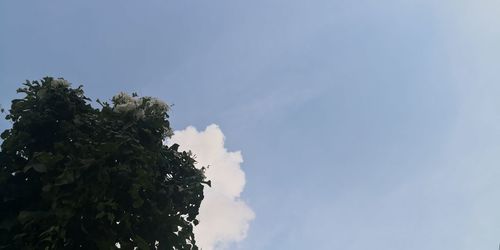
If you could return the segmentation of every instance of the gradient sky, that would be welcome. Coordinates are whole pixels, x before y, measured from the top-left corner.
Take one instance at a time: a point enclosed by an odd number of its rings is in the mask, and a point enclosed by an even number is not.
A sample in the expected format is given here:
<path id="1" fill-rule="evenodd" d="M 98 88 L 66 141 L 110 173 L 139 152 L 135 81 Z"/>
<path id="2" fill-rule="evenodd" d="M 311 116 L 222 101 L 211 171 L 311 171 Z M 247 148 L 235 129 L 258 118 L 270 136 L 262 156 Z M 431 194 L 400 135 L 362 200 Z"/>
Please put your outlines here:
<path id="1" fill-rule="evenodd" d="M 500 241 L 500 50 L 500 2 L 491 0 L 380 0 L 376 1 L 306 0 L 228 0 L 66 1 L 38 1 L 6 0 L 0 2 L 0 103 L 5 108 L 15 96 L 15 89 L 26 79 L 35 80 L 47 75 L 65 78 L 75 85 L 83 84 L 90 98 L 108 99 L 121 90 L 155 96 L 174 104 L 171 121 L 176 130 L 192 125 L 201 130 L 213 123 L 218 124 L 226 137 L 226 148 L 242 151 L 247 184 L 241 198 L 252 208 L 256 216 L 244 241 L 231 245 L 229 249 L 258 250 L 262 249 L 377 250 L 476 250 L 497 249 Z M 9 125 L 1 120 L 0 129 Z"/>

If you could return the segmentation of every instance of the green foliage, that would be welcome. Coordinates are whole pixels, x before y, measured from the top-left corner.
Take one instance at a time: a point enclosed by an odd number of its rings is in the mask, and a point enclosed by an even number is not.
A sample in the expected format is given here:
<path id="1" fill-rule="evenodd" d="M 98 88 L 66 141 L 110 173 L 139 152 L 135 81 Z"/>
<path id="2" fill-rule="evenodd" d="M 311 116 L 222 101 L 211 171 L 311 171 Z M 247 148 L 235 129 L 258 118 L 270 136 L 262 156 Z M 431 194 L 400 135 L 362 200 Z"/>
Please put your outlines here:
<path id="1" fill-rule="evenodd" d="M 167 112 L 169 107 L 155 98 L 130 96 L 123 93 L 113 98 L 111 104 L 100 102 L 101 109 L 92 108 L 81 87 L 71 89 L 65 80 L 47 77 L 40 81 L 26 82 L 18 92 L 25 94 L 24 98 L 13 100 L 11 108 L 6 118 L 12 122 L 12 127 L 1 134 L 2 142 L 0 155 L 0 248 L 7 249 L 116 249 L 116 242 L 124 249 L 197 249 L 192 229 L 198 222 L 196 218 L 203 195 L 205 180 L 203 169 L 194 168 L 195 161 L 188 152 L 178 152 L 178 145 L 164 146 L 163 141 L 171 135 Z"/>

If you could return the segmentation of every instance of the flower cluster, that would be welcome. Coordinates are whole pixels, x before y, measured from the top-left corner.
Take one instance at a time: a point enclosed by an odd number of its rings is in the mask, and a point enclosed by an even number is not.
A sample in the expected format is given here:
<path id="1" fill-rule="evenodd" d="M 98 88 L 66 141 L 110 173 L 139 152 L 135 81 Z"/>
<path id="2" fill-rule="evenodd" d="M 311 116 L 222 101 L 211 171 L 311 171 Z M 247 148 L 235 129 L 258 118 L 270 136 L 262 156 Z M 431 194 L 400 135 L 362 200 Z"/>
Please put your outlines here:
<path id="1" fill-rule="evenodd" d="M 135 112 L 140 111 L 139 108 L 140 104 L 140 100 L 128 95 L 128 94 L 122 92 L 113 97 L 112 100 L 115 106 L 114 105 L 114 110 L 115 112 L 124 113 L 133 111 Z M 144 111 L 142 110 L 143 111 L 139 118 L 142 119 L 144 115 Z"/>
<path id="2" fill-rule="evenodd" d="M 115 95 L 112 99 L 114 106 L 113 111 L 120 113 L 124 113 L 133 112 L 135 118 L 139 119 L 143 119 L 147 116 L 161 116 L 163 117 L 170 109 L 169 105 L 162 101 L 152 97 L 144 97 L 138 98 L 134 97 L 122 92 L 118 93 L 120 94 Z"/>
<path id="3" fill-rule="evenodd" d="M 56 78 L 58 79 L 53 79 L 50 83 L 51 86 L 54 87 L 61 87 L 65 88 L 70 86 L 70 83 L 66 80 L 62 78 Z"/>

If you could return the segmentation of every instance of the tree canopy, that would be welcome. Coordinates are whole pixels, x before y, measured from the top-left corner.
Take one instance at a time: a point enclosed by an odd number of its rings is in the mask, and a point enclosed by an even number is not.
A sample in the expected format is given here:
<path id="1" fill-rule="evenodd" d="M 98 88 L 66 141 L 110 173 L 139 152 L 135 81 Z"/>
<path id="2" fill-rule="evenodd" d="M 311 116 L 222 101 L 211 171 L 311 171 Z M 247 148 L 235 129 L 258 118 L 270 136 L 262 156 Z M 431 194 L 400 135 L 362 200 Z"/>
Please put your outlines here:
<path id="1" fill-rule="evenodd" d="M 205 181 L 204 170 L 196 168 L 191 153 L 178 151 L 178 145 L 167 146 L 164 142 L 172 133 L 168 119 L 169 106 L 154 98 L 121 93 L 114 97 L 110 103 L 98 101 L 100 108 L 94 108 L 81 87 L 71 88 L 66 80 L 47 77 L 39 81 L 28 81 L 17 92 L 24 94 L 23 98 L 14 100 L 5 118 L 11 121 L 12 127 L 1 134 L 0 169 L 0 248 L 9 249 L 197 249 L 193 232 L 203 195 L 204 184 L 211 184 Z"/>

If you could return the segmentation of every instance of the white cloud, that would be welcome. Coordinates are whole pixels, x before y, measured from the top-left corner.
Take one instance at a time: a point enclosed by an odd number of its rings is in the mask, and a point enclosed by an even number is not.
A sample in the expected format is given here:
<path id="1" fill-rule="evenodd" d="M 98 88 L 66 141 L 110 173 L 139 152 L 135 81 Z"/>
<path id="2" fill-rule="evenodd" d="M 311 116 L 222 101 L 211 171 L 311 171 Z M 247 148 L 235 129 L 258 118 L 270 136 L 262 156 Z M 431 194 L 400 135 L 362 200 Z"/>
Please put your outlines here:
<path id="1" fill-rule="evenodd" d="M 203 131 L 197 131 L 195 127 L 190 126 L 183 130 L 174 132 L 174 136 L 168 141 L 168 144 L 176 143 L 180 145 L 180 150 L 191 150 L 195 156 L 198 167 L 209 166 L 206 172 L 207 179 L 212 180 L 212 188 L 206 187 L 204 193 L 205 197 L 201 205 L 199 218 L 200 223 L 195 229 L 195 236 L 199 247 L 204 250 L 208 250 L 223 249 L 231 243 L 243 240 L 246 236 L 249 226 L 250 221 L 254 219 L 255 215 L 245 202 L 240 199 L 240 195 L 244 188 L 245 184 L 245 175 L 240 166 L 243 161 L 242 156 L 240 151 L 232 152 L 228 152 L 224 145 L 224 135 L 217 125 L 212 124 Z"/>

